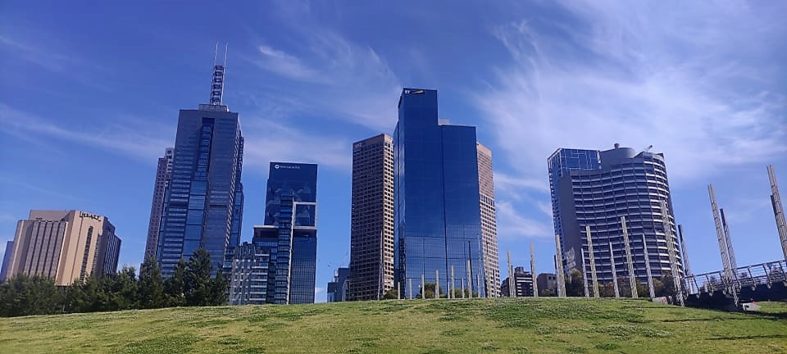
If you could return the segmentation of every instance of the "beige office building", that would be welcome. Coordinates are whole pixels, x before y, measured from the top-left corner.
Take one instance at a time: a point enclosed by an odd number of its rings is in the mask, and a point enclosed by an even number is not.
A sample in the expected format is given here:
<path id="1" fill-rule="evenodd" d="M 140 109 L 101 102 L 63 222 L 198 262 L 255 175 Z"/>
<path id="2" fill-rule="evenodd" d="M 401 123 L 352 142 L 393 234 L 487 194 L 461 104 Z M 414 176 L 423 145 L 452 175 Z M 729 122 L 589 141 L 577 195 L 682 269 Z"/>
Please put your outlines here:
<path id="1" fill-rule="evenodd" d="M 477 147 L 477 152 L 480 198 L 482 247 L 484 263 L 484 268 L 486 287 L 488 296 L 495 297 L 500 297 L 500 273 L 498 251 L 498 246 L 496 224 L 496 214 L 492 159 L 492 151 L 478 142 Z"/>
<path id="2" fill-rule="evenodd" d="M 106 217 L 77 210 L 57 211 L 31 210 L 27 220 L 22 220 L 18 222 L 7 272 L 7 279 L 19 274 L 46 276 L 55 280 L 56 285 L 69 285 L 88 276 L 108 274 L 116 272 L 121 241 L 115 234 L 115 228 Z"/>
<path id="3" fill-rule="evenodd" d="M 348 297 L 352 300 L 371 300 L 380 299 L 386 292 L 394 287 L 394 160 L 392 136 L 382 134 L 353 143 L 351 229 L 351 241 L 349 286 Z"/>

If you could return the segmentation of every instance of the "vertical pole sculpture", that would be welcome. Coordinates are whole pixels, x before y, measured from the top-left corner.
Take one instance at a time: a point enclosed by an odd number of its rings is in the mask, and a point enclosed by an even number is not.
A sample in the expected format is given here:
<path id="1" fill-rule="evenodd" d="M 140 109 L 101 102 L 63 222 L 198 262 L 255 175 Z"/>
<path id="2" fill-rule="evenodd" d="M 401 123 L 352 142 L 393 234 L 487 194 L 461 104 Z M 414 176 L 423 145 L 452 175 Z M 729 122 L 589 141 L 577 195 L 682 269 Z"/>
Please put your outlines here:
<path id="1" fill-rule="evenodd" d="M 407 287 L 409 294 L 409 299 L 411 300 L 413 299 L 413 295 L 412 288 L 413 290 L 412 279 L 410 278 L 408 278 L 408 287 Z"/>
<path id="2" fill-rule="evenodd" d="M 589 251 L 591 271 L 592 280 L 593 284 L 594 296 L 596 298 L 600 297 L 599 288 L 598 278 L 597 276 L 595 260 L 593 244 L 589 225 L 586 225 L 585 229 L 586 235 Z"/>
<path id="3" fill-rule="evenodd" d="M 625 217 L 621 215 L 621 222 L 623 234 L 626 256 L 626 260 L 628 268 L 629 278 L 629 284 L 632 298 L 638 298 L 638 292 L 636 282 L 636 276 L 632 259 L 631 250 Z"/>
<path id="4" fill-rule="evenodd" d="M 647 280 L 648 284 L 650 299 L 655 298 L 655 292 L 650 264 L 647 244 L 646 239 L 643 233 L 643 249 L 646 267 Z"/>
<path id="5" fill-rule="evenodd" d="M 511 263 L 510 251 L 507 251 L 507 258 L 508 280 L 508 290 L 509 288 L 508 295 L 510 297 L 515 297 L 514 286 L 515 283 L 513 269 Z"/>
<path id="6" fill-rule="evenodd" d="M 586 269 L 585 256 L 584 257 L 585 252 L 584 249 L 580 248 L 581 252 L 582 271 L 584 290 L 584 295 L 587 299 L 589 296 L 589 288 Z"/>
<path id="7" fill-rule="evenodd" d="M 565 276 L 563 265 L 563 258 L 559 235 L 555 234 L 556 250 L 556 255 L 555 259 L 556 267 L 556 274 L 558 285 L 557 289 L 558 297 L 566 297 Z"/>
<path id="8" fill-rule="evenodd" d="M 612 246 L 612 242 L 609 242 L 610 261 L 611 263 L 612 274 L 614 293 L 615 298 L 620 298 L 618 283 L 617 279 L 616 268 L 613 249 Z"/>
<path id="9" fill-rule="evenodd" d="M 476 289 L 478 289 L 478 298 L 480 298 L 482 297 L 481 292 L 481 287 L 480 274 L 478 273 L 476 273 Z"/>
<path id="10" fill-rule="evenodd" d="M 401 282 L 397 282 L 397 300 L 401 300 Z"/>
<path id="11" fill-rule="evenodd" d="M 724 283 L 726 288 L 733 293 L 735 304 L 737 305 L 738 301 L 736 288 L 734 284 L 735 280 L 735 272 L 729 252 L 730 248 L 728 244 L 729 239 L 726 234 L 723 220 L 716 201 L 715 191 L 712 185 L 708 185 L 708 191 L 712 209 L 716 230 L 720 253 L 724 270 Z"/>
<path id="12" fill-rule="evenodd" d="M 467 282 L 469 294 L 469 298 L 473 298 L 473 287 L 472 282 L 473 284 L 472 276 L 471 263 L 469 259 L 466 261 L 468 280 Z"/>
<path id="13" fill-rule="evenodd" d="M 455 284 L 454 271 L 454 267 L 455 266 L 451 265 L 450 270 L 451 270 L 450 283 L 449 298 L 452 299 L 454 298 L 455 294 L 454 295 L 455 289 Z"/>
<path id="14" fill-rule="evenodd" d="M 461 283 L 461 288 L 462 298 L 464 299 L 466 297 L 465 294 L 465 280 L 466 279 L 462 278 Z"/>
<path id="15" fill-rule="evenodd" d="M 440 297 L 440 287 L 439 274 L 439 270 L 436 270 L 435 272 L 436 276 L 435 291 L 435 299 L 439 299 Z"/>
<path id="16" fill-rule="evenodd" d="M 532 241 L 531 240 L 530 247 L 530 256 L 531 276 L 533 293 L 533 297 L 538 297 L 538 288 L 536 274 L 535 266 L 534 245 Z"/>
<path id="17" fill-rule="evenodd" d="M 421 281 L 421 293 L 422 299 L 426 299 L 425 284 L 425 277 L 423 273 L 422 272 Z"/>
<path id="18" fill-rule="evenodd" d="M 684 301 L 682 291 L 682 280 L 678 268 L 677 256 L 673 238 L 671 224 L 668 210 L 666 200 L 661 200 L 660 206 L 662 217 L 662 225 L 664 230 L 665 238 L 667 244 L 668 256 L 670 263 L 672 276 L 677 298 L 681 306 L 684 306 Z"/>
<path id="19" fill-rule="evenodd" d="M 688 277 L 688 276 L 692 275 L 689 262 L 687 248 L 685 241 L 683 232 L 682 225 L 679 224 L 677 228 L 678 228 L 678 233 L 681 251 L 682 262 L 683 266 L 684 275 Z"/>
<path id="20" fill-rule="evenodd" d="M 781 245 L 785 260 L 787 260 L 787 222 L 785 222 L 785 216 L 782 202 L 781 202 L 775 171 L 773 165 L 766 166 L 767 167 L 771 189 L 771 201 Z"/>
<path id="21" fill-rule="evenodd" d="M 726 223 L 726 218 L 725 213 L 723 208 L 719 209 L 726 239 L 726 243 L 728 248 L 727 254 L 730 261 L 730 265 L 733 271 L 733 276 L 737 279 L 738 274 L 737 273 L 737 264 L 734 250 L 733 245 L 731 239 L 731 235 L 727 221 Z"/>

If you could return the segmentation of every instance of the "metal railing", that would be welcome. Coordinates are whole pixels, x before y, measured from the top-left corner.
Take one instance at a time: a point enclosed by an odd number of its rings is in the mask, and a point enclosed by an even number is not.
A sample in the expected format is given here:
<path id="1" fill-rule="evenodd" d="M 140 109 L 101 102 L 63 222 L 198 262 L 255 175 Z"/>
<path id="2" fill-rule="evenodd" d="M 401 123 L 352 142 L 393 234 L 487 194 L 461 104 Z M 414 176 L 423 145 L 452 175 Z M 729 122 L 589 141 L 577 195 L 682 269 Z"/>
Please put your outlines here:
<path id="1" fill-rule="evenodd" d="M 702 274 L 690 275 L 683 278 L 683 291 L 685 295 L 691 295 L 705 293 L 712 293 L 721 290 L 725 292 L 734 292 L 738 293 L 743 288 L 748 287 L 755 288 L 759 285 L 766 285 L 769 287 L 775 283 L 782 282 L 787 284 L 787 260 L 780 260 L 736 268 L 732 277 L 726 276 L 724 271 L 718 271 Z"/>

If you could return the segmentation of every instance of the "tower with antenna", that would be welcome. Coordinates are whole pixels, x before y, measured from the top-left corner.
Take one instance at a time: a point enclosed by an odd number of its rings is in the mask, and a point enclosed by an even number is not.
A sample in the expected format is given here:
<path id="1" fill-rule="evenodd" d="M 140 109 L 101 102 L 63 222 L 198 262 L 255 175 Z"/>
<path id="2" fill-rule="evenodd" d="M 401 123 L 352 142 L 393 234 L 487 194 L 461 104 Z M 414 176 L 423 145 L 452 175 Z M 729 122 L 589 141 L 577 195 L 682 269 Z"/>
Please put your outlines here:
<path id="1" fill-rule="evenodd" d="M 213 67 L 211 83 L 210 95 L 208 104 L 199 104 L 199 110 L 219 111 L 228 112 L 229 110 L 227 106 L 223 104 L 223 95 L 225 79 L 227 59 L 228 43 L 225 44 L 223 60 L 221 64 L 218 61 L 218 51 L 219 45 L 217 41 L 215 46 L 214 53 Z"/>

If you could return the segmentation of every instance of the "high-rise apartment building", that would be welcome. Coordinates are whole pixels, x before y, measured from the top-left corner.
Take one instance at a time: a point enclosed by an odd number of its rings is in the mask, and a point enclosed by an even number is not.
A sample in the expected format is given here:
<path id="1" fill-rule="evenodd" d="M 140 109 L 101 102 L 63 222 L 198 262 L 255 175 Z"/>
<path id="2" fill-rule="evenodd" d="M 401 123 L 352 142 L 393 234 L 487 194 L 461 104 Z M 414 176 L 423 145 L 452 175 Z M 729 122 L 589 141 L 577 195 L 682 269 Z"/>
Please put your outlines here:
<path id="1" fill-rule="evenodd" d="M 346 267 L 338 267 L 335 273 L 333 281 L 328 283 L 326 292 L 327 296 L 327 302 L 342 302 L 348 300 L 348 286 L 349 281 L 350 269 Z"/>
<path id="2" fill-rule="evenodd" d="M 477 149 L 480 199 L 482 246 L 482 250 L 484 257 L 484 263 L 486 287 L 489 291 L 489 296 L 495 297 L 500 296 L 500 290 L 496 285 L 500 283 L 500 275 L 496 221 L 495 193 L 494 186 L 492 160 L 492 151 L 478 142 Z"/>
<path id="3" fill-rule="evenodd" d="M 604 151 L 560 148 L 549 157 L 548 165 L 555 232 L 559 235 L 563 253 L 562 257 L 567 272 L 571 269 L 584 270 L 585 279 L 591 279 L 590 256 L 585 227 L 589 225 L 598 279 L 604 282 L 612 282 L 612 262 L 614 262 L 618 279 L 624 279 L 628 274 L 621 217 L 625 216 L 636 276 L 643 281 L 647 279 L 644 250 L 646 246 L 653 277 L 659 277 L 671 273 L 666 234 L 671 235 L 675 246 L 679 272 L 682 277 L 683 270 L 680 243 L 673 213 L 665 162 L 663 154 L 646 151 L 638 152 L 630 148 L 622 148 L 617 143 L 613 149 Z M 666 201 L 669 224 L 669 229 L 663 228 L 661 201 Z M 610 254 L 610 242 L 613 246 Z"/>
<path id="4" fill-rule="evenodd" d="M 485 297 L 497 294 L 497 284 L 490 285 L 488 281 L 493 270 L 487 268 L 493 263 L 486 260 L 497 251 L 497 244 L 485 245 L 482 228 L 481 192 L 478 160 L 479 150 L 474 127 L 438 124 L 437 90 L 405 88 L 401 94 L 398 106 L 399 114 L 394 137 L 395 237 L 395 278 L 404 294 L 411 285 L 413 294 L 417 294 L 422 277 L 430 284 L 439 280 L 442 293 L 453 284 L 458 290 L 463 282 L 472 292 Z"/>
<path id="5" fill-rule="evenodd" d="M 270 253 L 266 250 L 256 245 L 244 242 L 244 243 L 234 248 L 230 260 L 229 266 L 225 267 L 229 281 L 229 292 L 228 301 L 230 305 L 262 304 L 266 303 L 268 284 L 269 279 Z"/>
<path id="6" fill-rule="evenodd" d="M 6 255 L 10 257 L 7 264 L 6 277 L 10 278 L 19 274 L 48 277 L 53 279 L 57 285 L 66 286 L 90 276 L 99 276 L 116 272 L 121 241 L 115 234 L 115 228 L 106 217 L 77 210 L 57 211 L 31 210 L 28 219 L 18 222 L 11 252 L 6 251 Z"/>
<path id="7" fill-rule="evenodd" d="M 351 224 L 350 282 L 349 298 L 355 300 L 366 300 L 381 299 L 386 291 L 393 287 L 394 261 L 394 178 L 393 174 L 394 162 L 392 137 L 384 134 L 353 143 L 352 191 Z"/>
<path id="8" fill-rule="evenodd" d="M 171 276 L 175 266 L 181 258 L 189 258 L 198 248 L 205 248 L 211 256 L 214 272 L 221 268 L 229 251 L 239 243 L 242 218 L 243 198 L 243 187 L 241 183 L 241 175 L 243 148 L 243 139 L 237 113 L 231 111 L 222 101 L 224 77 L 224 65 L 214 65 L 210 104 L 200 104 L 198 108 L 180 110 L 170 179 L 165 191 L 156 256 L 164 276 Z"/>
<path id="9" fill-rule="evenodd" d="M 145 259 L 156 259 L 156 255 L 162 214 L 164 206 L 165 194 L 171 178 L 174 148 L 167 148 L 164 155 L 158 159 L 155 183 L 152 203 L 151 208 L 146 246 L 144 255 Z"/>
<path id="10" fill-rule="evenodd" d="M 514 273 L 505 278 L 501 283 L 501 295 L 507 297 L 531 297 L 534 295 L 533 282 L 533 278 L 530 272 L 526 271 L 523 267 L 515 267 Z M 510 287 L 513 286 L 513 289 Z"/>
<path id="11" fill-rule="evenodd" d="M 271 162 L 267 186 L 266 204 L 264 225 L 254 225 L 253 243 L 270 254 L 269 274 L 266 303 L 289 304 L 313 303 L 315 291 L 317 232 L 317 202 L 316 198 L 317 164 Z"/>

